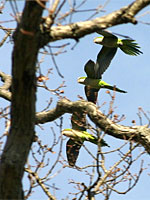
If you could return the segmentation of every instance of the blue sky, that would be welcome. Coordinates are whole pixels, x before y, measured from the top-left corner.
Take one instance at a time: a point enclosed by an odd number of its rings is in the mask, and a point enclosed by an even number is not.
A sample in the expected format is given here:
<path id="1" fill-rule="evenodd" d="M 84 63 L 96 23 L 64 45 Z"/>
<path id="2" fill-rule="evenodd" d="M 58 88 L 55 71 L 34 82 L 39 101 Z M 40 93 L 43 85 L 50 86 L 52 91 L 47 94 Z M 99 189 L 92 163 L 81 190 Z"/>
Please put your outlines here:
<path id="1" fill-rule="evenodd" d="M 149 92 L 150 88 L 150 50 L 149 52 L 150 42 L 149 38 L 150 34 L 150 26 L 139 22 L 137 25 L 129 24 L 118 25 L 109 29 L 110 31 L 129 36 L 137 41 L 142 50 L 143 54 L 137 57 L 125 55 L 121 50 L 118 50 L 116 55 L 107 71 L 103 74 L 103 80 L 128 92 L 127 94 L 116 93 L 115 106 L 115 113 L 120 115 L 124 114 L 126 118 L 121 124 L 129 126 L 132 125 L 131 121 L 135 119 L 138 126 L 139 124 L 139 119 L 137 115 L 138 107 L 142 107 L 149 116 L 150 106 L 149 104 L 150 100 L 150 96 Z M 51 78 L 47 81 L 47 85 L 52 89 L 56 88 L 64 80 L 66 86 L 64 89 L 65 93 L 64 94 L 67 98 L 73 101 L 78 100 L 78 94 L 84 98 L 85 98 L 83 85 L 79 85 L 77 82 L 77 78 L 85 75 L 84 68 L 85 63 L 90 59 L 95 61 L 101 46 L 97 45 L 93 43 L 93 38 L 99 35 L 95 33 L 82 38 L 80 41 L 72 51 L 71 48 L 76 42 L 72 40 L 65 40 L 52 43 L 51 45 L 58 45 L 70 42 L 70 45 L 65 48 L 68 52 L 56 56 L 56 61 L 60 71 L 64 75 L 64 79 L 59 77 L 56 71 L 50 56 L 46 56 L 44 61 L 41 65 L 41 69 L 43 74 L 47 73 L 48 68 L 53 68 L 53 74 L 48 77 Z M 61 173 L 50 181 L 49 184 L 56 183 L 56 186 L 63 189 L 57 191 L 55 196 L 59 199 L 63 199 L 67 194 L 69 192 L 75 191 L 68 182 L 69 178 L 81 182 L 83 181 L 88 182 L 89 180 L 85 173 L 86 172 L 81 172 L 71 168 L 65 168 Z M 143 174 L 140 181 L 135 188 L 126 195 L 117 195 L 113 193 L 111 199 L 119 200 L 120 198 L 123 200 L 129 199 L 136 200 L 149 200 L 150 193 L 149 190 L 150 177 L 146 174 L 150 172 L 148 168 Z M 12 44 L 10 41 L 0 48 L 1 62 L 0 70 L 7 73 L 11 73 L 11 58 Z M 39 87 L 37 95 L 37 111 L 41 111 L 47 104 L 47 102 L 52 96 L 54 100 L 50 108 L 54 107 L 58 98 L 42 89 Z M 51 137 L 49 133 L 51 133 L 51 127 L 54 126 L 54 122 L 43 125 L 44 131 L 42 131 L 38 126 L 36 129 L 38 135 L 44 144 L 50 145 Z M 132 2 L 131 0 L 122 1 L 118 0 L 113 0 L 108 3 L 104 9 L 107 12 L 102 12 L 98 15 L 96 17 L 105 15 L 122 7 Z M 98 104 L 102 106 L 103 102 L 107 102 L 101 109 L 101 111 L 108 113 L 110 98 L 109 96 L 104 90 L 99 92 Z M 78 158 L 77 165 L 81 167 L 88 163 L 92 162 L 92 160 L 85 150 L 82 149 Z M 13 19 L 10 15 L 12 12 L 8 1 L 4 10 L 4 14 L 0 15 L 0 22 L 9 19 Z M 112 149 L 115 148 L 123 142 L 109 136 L 105 139 L 110 145 Z M 40 188 L 28 199 L 41 199 L 46 200 L 47 198 Z M 89 8 L 93 8 L 104 1 L 91 0 L 85 5 L 84 9 Z M 86 20 L 89 14 L 82 14 L 78 13 L 73 19 L 75 21 L 79 21 Z M 63 128 L 70 128 L 70 115 L 67 113 L 64 117 L 64 121 Z M 107 158 L 107 166 L 111 166 L 118 157 L 113 155 Z M 142 17 L 138 18 L 141 21 L 150 23 L 150 13 Z M 96 153 L 96 147 L 92 144 L 85 143 L 91 152 Z M 149 155 L 143 155 L 144 162 L 144 166 L 147 167 L 149 163 Z M 56 148 L 56 154 L 53 155 L 49 154 L 52 164 L 56 158 L 58 149 Z M 0 102 L 1 107 L 8 105 L 1 97 Z M 135 173 L 140 163 L 140 161 L 139 161 L 133 166 Z M 65 152 L 65 147 L 66 139 L 63 145 L 63 156 L 66 157 Z M 12 23 L 2 24 L 8 27 L 14 26 L 13 22 Z M 20 10 L 23 4 L 23 1 L 17 2 Z M 138 14 L 139 16 L 149 10 L 149 7 Z M 149 122 L 143 117 L 143 125 Z M 0 127 L 4 126 L 4 121 L 0 120 Z M 138 148 L 135 153 L 136 156 L 142 149 Z M 24 178 L 25 186 L 27 185 L 27 180 Z M 56 127 L 56 133 L 60 134 L 59 131 Z M 0 134 L 3 133 L 4 128 L 2 128 Z M 40 60 L 42 55 L 40 55 L 38 60 Z M 61 168 L 59 165 L 56 170 Z M 124 186 L 119 186 L 123 189 L 124 189 Z M 64 10 L 68 9 L 64 6 Z M 2 30 L 0 35 L 3 35 Z M 55 170 L 52 175 L 56 172 Z"/>

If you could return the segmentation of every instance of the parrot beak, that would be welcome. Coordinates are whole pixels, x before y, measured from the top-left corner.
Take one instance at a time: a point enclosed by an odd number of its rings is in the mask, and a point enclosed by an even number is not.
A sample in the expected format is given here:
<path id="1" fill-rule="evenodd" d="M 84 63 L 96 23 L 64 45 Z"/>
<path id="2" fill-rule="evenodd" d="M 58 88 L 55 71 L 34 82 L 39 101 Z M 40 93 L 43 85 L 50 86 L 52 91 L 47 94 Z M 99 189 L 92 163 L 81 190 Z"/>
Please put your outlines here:
<path id="1" fill-rule="evenodd" d="M 84 83 L 85 79 L 86 78 L 79 77 L 77 81 L 79 81 L 77 82 L 81 84 Z"/>
<path id="2" fill-rule="evenodd" d="M 93 43 L 101 44 L 103 40 L 104 37 L 97 37 L 96 38 L 95 37 L 93 41 L 95 42 Z"/>

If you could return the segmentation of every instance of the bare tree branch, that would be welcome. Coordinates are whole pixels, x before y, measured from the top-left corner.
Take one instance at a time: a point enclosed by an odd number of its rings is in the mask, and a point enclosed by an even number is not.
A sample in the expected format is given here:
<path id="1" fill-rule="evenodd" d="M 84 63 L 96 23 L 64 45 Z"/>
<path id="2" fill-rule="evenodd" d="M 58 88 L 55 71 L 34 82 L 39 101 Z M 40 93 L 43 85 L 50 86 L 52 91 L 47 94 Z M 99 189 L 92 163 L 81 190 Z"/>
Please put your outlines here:
<path id="1" fill-rule="evenodd" d="M 10 86 L 11 88 L 12 79 L 10 75 L 6 74 L 5 73 L 0 71 L 0 76 L 3 82 L 4 82 L 3 86 L 0 87 L 0 97 L 4 98 L 5 99 L 10 101 L 11 99 L 11 92 L 9 92 Z"/>
<path id="2" fill-rule="evenodd" d="M 132 3 L 131 4 L 111 13 L 105 16 L 93 19 L 93 20 L 78 22 L 72 24 L 55 26 L 50 28 L 49 30 L 43 31 L 43 36 L 41 40 L 41 47 L 47 43 L 50 42 L 63 39 L 70 38 L 77 40 L 80 38 L 85 36 L 85 35 L 93 33 L 101 29 L 106 29 L 106 28 L 121 24 L 127 23 L 131 23 L 136 24 L 137 20 L 135 19 L 135 15 L 145 7 L 150 4 L 150 0 L 137 0 Z"/>
<path id="3" fill-rule="evenodd" d="M 35 179 L 38 184 L 40 185 L 44 192 L 49 198 L 51 200 L 56 200 L 56 199 L 49 191 L 45 185 L 36 172 L 34 172 L 30 169 L 29 168 L 25 168 L 25 171 L 32 175 Z"/>
<path id="4" fill-rule="evenodd" d="M 135 126 L 130 127 L 117 124 L 113 122 L 104 115 L 103 114 L 94 104 L 86 101 L 80 101 L 72 102 L 66 99 L 61 99 L 57 104 L 56 108 L 53 109 L 48 111 L 40 112 L 36 114 L 36 124 L 50 122 L 55 120 L 61 116 L 66 113 L 82 112 L 84 112 L 89 115 L 90 119 L 105 132 L 110 135 L 121 139 L 127 139 L 125 140 L 131 139 L 143 145 L 148 153 L 150 153 L 149 147 L 150 141 L 150 129 L 145 126 Z M 0 96 L 8 100 L 11 100 L 11 94 L 12 93 L 7 90 L 10 86 L 11 84 L 11 76 L 8 75 L 2 72 L 0 72 L 0 76 L 3 78 L 4 84 L 0 89 Z"/>
<path id="5" fill-rule="evenodd" d="M 115 167 L 117 167 L 127 156 L 131 153 L 133 149 L 135 149 L 137 145 L 134 146 L 130 149 L 129 150 L 121 159 L 112 166 L 109 170 L 105 172 L 105 174 L 98 182 L 95 187 L 95 192 L 98 190 L 101 185 L 103 185 L 103 184 L 108 176 L 112 173 L 113 169 L 115 169 Z"/>
<path id="6" fill-rule="evenodd" d="M 125 140 L 129 139 L 134 141 L 140 144 L 145 148 L 148 153 L 150 153 L 150 148 L 149 150 L 150 142 L 150 130 L 147 125 L 143 126 L 132 126 L 132 127 L 116 124 L 105 116 L 96 106 L 96 105 L 90 102 L 84 101 L 80 101 L 72 102 L 66 99 L 61 99 L 57 104 L 56 108 L 53 109 L 48 111 L 41 112 L 36 114 L 36 124 L 40 123 L 44 123 L 52 121 L 58 118 L 64 114 L 67 113 L 81 112 L 85 112 L 95 124 L 105 132 L 110 135 L 117 138 Z"/>

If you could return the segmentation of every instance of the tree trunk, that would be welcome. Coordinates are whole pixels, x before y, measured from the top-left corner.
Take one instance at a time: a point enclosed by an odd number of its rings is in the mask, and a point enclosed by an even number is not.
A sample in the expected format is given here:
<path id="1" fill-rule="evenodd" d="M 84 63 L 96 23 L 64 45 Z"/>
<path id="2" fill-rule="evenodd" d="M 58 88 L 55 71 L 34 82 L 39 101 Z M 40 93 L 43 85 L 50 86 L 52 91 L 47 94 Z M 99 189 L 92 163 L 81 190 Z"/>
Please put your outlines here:
<path id="1" fill-rule="evenodd" d="M 22 18 L 14 34 L 14 47 L 12 55 L 12 93 L 11 116 L 11 126 L 10 130 L 1 160 L 0 167 L 0 199 L 24 199 L 24 196 L 22 186 L 22 179 L 24 171 L 24 166 L 26 162 L 33 139 L 34 135 L 35 114 L 36 88 L 36 78 L 35 73 L 37 56 L 39 48 L 39 26 L 42 13 L 43 9 L 36 1 L 27 1 L 23 13 Z"/>

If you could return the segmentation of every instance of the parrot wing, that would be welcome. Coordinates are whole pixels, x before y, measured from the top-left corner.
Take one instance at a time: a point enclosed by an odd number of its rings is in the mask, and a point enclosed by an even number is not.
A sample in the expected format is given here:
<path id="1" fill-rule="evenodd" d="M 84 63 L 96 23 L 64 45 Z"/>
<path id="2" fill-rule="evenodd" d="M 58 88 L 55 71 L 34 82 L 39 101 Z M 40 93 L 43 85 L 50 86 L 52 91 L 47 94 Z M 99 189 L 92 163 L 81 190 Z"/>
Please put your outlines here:
<path id="1" fill-rule="evenodd" d="M 72 128 L 73 129 L 81 131 L 85 131 L 86 130 L 85 126 L 86 128 L 86 114 L 84 113 L 76 113 L 72 114 L 71 120 Z"/>
<path id="2" fill-rule="evenodd" d="M 96 30 L 97 33 L 103 35 L 104 37 L 108 37 L 117 38 L 113 33 L 107 30 L 103 30 L 105 29 L 97 31 Z"/>
<path id="3" fill-rule="evenodd" d="M 85 64 L 84 69 L 85 73 L 86 71 L 87 77 L 92 78 L 94 78 L 95 74 L 94 69 L 95 63 L 91 60 L 90 60 Z"/>
<path id="4" fill-rule="evenodd" d="M 128 36 L 122 34 L 119 34 L 119 33 L 115 33 L 105 29 L 102 30 L 96 31 L 99 34 L 103 35 L 104 37 L 113 37 L 113 38 L 119 38 L 117 36 L 122 37 L 127 39 L 132 40 L 132 38 Z M 116 36 L 116 35 L 118 35 Z"/>
<path id="5" fill-rule="evenodd" d="M 87 85 L 87 86 L 84 87 L 85 93 L 88 101 L 93 102 L 95 105 L 97 101 L 98 93 L 99 89 L 91 88 L 91 87 Z"/>
<path id="6" fill-rule="evenodd" d="M 66 147 L 66 151 L 68 162 L 70 166 L 74 166 L 78 157 L 80 148 L 82 147 L 83 142 L 76 141 L 71 139 L 70 138 L 67 142 Z"/>
<path id="7" fill-rule="evenodd" d="M 96 79 L 100 79 L 102 78 L 101 76 L 106 70 L 109 66 L 111 62 L 111 61 L 115 55 L 117 50 L 117 48 L 111 48 L 103 46 L 101 50 L 100 51 L 97 56 L 97 60 L 94 68 L 96 69 L 94 69 L 95 73 L 95 77 Z"/>

